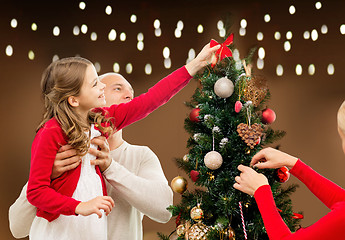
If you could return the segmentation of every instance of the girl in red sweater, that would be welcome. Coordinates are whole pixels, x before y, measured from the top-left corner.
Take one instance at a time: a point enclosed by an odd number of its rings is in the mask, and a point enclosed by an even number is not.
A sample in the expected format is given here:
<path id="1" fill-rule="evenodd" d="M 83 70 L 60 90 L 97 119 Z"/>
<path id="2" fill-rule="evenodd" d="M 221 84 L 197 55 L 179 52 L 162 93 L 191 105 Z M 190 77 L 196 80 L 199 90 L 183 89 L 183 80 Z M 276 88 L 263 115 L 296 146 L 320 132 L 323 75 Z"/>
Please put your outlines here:
<path id="1" fill-rule="evenodd" d="M 279 168 L 285 166 L 291 169 L 290 172 L 305 184 L 331 211 L 315 223 L 307 228 L 302 228 L 292 234 L 284 222 L 276 208 L 272 193 L 266 177 L 262 174 L 258 174 L 254 169 L 241 165 L 237 167 L 242 173 L 235 178 L 234 188 L 250 195 L 254 196 L 263 219 L 266 229 L 268 235 L 271 240 L 304 240 L 327 239 L 337 240 L 345 239 L 345 190 L 316 172 L 297 158 L 272 148 L 266 148 L 257 153 L 253 158 L 250 165 L 260 169 L 269 168 Z M 338 130 L 342 143 L 343 152 L 345 153 L 345 101 L 338 110 Z"/>
<path id="2" fill-rule="evenodd" d="M 31 150 L 31 165 L 27 193 L 27 197 L 30 203 L 37 207 L 37 215 L 33 222 L 30 232 L 30 239 L 102 239 L 107 240 L 106 217 L 114 206 L 114 202 L 106 193 L 104 180 L 98 167 L 89 163 L 96 158 L 87 151 L 95 146 L 89 143 L 92 138 L 102 135 L 109 136 L 113 131 L 121 129 L 128 125 L 145 117 L 150 113 L 165 103 L 188 83 L 192 75 L 211 62 L 214 53 L 221 45 L 211 48 L 208 43 L 195 59 L 160 81 L 145 94 L 140 95 L 127 103 L 105 107 L 104 84 L 100 82 L 95 68 L 91 62 L 83 58 L 77 57 L 65 58 L 50 64 L 43 74 L 41 85 L 46 109 L 43 120 L 39 126 Z M 61 146 L 67 143 L 79 152 L 81 159 L 81 164 L 76 168 L 51 181 L 51 172 L 56 154 Z"/>

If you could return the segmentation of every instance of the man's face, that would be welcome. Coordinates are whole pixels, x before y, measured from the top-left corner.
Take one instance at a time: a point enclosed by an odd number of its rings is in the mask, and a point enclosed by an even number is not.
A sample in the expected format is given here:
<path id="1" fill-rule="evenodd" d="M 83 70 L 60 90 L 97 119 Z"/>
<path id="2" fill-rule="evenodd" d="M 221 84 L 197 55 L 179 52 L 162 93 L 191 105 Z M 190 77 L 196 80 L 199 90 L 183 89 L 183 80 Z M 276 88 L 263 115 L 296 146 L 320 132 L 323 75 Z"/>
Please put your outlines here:
<path id="1" fill-rule="evenodd" d="M 131 101 L 133 98 L 134 92 L 132 87 L 128 81 L 123 77 L 119 74 L 109 74 L 102 78 L 100 81 L 106 85 L 104 91 L 105 98 L 106 102 L 106 106 L 109 106 L 115 104 L 125 103 Z"/>

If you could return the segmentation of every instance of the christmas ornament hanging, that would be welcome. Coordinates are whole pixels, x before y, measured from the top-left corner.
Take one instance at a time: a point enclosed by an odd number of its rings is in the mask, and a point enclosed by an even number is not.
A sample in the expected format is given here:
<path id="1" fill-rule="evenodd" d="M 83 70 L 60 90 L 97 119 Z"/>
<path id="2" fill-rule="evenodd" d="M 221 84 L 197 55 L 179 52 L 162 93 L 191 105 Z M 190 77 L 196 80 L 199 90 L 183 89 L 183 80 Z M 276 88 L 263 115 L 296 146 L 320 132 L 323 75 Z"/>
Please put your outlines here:
<path id="1" fill-rule="evenodd" d="M 194 108 L 190 113 L 189 117 L 192 122 L 200 122 L 200 120 L 198 118 L 200 110 L 199 108 Z"/>
<path id="2" fill-rule="evenodd" d="M 266 124 L 270 124 L 274 122 L 276 118 L 276 114 L 275 113 L 272 109 L 268 108 L 262 111 L 262 122 Z"/>
<path id="3" fill-rule="evenodd" d="M 224 235 L 225 239 L 234 240 L 235 240 L 235 232 L 233 228 L 229 225 L 229 226 L 228 228 L 224 230 Z"/>
<path id="4" fill-rule="evenodd" d="M 275 174 L 275 178 L 278 182 L 283 183 L 287 182 L 289 180 L 290 174 L 289 169 L 285 166 L 282 167 L 277 169 L 276 168 Z"/>
<path id="5" fill-rule="evenodd" d="M 186 229 L 184 225 L 185 224 L 183 224 L 179 225 L 176 229 L 176 232 L 178 236 L 182 236 L 185 235 Z"/>
<path id="6" fill-rule="evenodd" d="M 211 151 L 207 153 L 204 158 L 204 162 L 206 166 L 207 167 L 212 170 L 216 170 L 217 169 L 222 165 L 223 161 L 221 154 L 215 151 Z"/>
<path id="7" fill-rule="evenodd" d="M 171 187 L 174 192 L 178 193 L 183 194 L 187 188 L 188 184 L 187 180 L 181 176 L 178 176 L 174 178 L 171 182 Z"/>
<path id="8" fill-rule="evenodd" d="M 189 155 L 187 154 L 183 156 L 183 161 L 185 162 L 189 162 Z"/>
<path id="9" fill-rule="evenodd" d="M 218 79 L 215 84 L 214 87 L 214 91 L 216 95 L 222 98 L 226 98 L 230 97 L 233 93 L 234 89 L 234 85 L 232 81 L 225 77 L 221 77 L 223 78 Z"/>
<path id="10" fill-rule="evenodd" d="M 211 48 L 217 45 L 220 45 L 220 47 L 215 54 L 215 58 L 214 61 L 211 61 L 211 67 L 213 68 L 217 62 L 227 57 L 231 57 L 232 55 L 232 51 L 227 46 L 233 43 L 233 34 L 230 34 L 225 41 L 221 44 L 216 41 L 212 39 L 210 42 L 210 46 Z"/>
<path id="11" fill-rule="evenodd" d="M 199 172 L 195 170 L 193 170 L 190 172 L 191 179 L 194 183 L 195 182 L 199 179 Z"/>
<path id="12" fill-rule="evenodd" d="M 181 212 L 182 214 L 181 210 L 176 218 L 175 222 L 176 226 L 176 227 L 181 224 Z"/>
<path id="13" fill-rule="evenodd" d="M 244 105 L 240 102 L 242 101 L 236 101 L 235 106 L 235 112 L 238 113 L 240 112 L 243 106 Z"/>
<path id="14" fill-rule="evenodd" d="M 228 138 L 224 138 L 220 141 L 219 145 L 222 149 L 229 141 Z"/>
<path id="15" fill-rule="evenodd" d="M 208 231 L 208 227 L 202 223 L 200 222 L 193 225 L 192 226 L 187 232 L 187 239 L 190 240 L 207 240 L 207 236 L 206 236 Z"/>
<path id="16" fill-rule="evenodd" d="M 194 221 L 198 222 L 202 220 L 203 216 L 203 210 L 200 208 L 200 204 L 197 204 L 197 206 L 193 207 L 190 212 L 190 216 Z"/>
<path id="17" fill-rule="evenodd" d="M 246 87 L 244 91 L 244 100 L 247 101 L 252 101 L 254 106 L 256 107 L 262 102 L 266 95 L 268 91 L 267 81 L 262 77 L 256 76 L 252 76 L 252 77 L 247 79 L 247 82 Z"/>
<path id="18" fill-rule="evenodd" d="M 250 126 L 247 124 L 242 123 L 238 125 L 237 130 L 237 131 L 239 135 L 246 144 L 252 149 L 255 147 L 258 142 L 259 138 L 262 136 L 263 132 L 263 130 L 260 124 L 255 123 Z"/>

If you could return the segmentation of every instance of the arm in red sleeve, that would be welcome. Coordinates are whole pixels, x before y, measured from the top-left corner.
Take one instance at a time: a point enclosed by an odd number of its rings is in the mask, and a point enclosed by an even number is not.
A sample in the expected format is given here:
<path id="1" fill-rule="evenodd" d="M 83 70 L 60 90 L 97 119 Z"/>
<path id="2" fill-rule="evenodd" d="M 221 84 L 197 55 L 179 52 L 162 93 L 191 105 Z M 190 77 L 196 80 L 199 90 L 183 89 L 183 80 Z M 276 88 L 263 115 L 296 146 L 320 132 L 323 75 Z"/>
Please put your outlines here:
<path id="1" fill-rule="evenodd" d="M 334 204 L 341 201 L 345 201 L 345 190 L 336 184 L 324 177 L 319 174 L 310 167 L 304 163 L 300 160 L 298 160 L 290 172 L 295 176 L 308 187 L 310 191 L 324 203 L 327 207 L 331 209 Z"/>
<path id="2" fill-rule="evenodd" d="M 51 213 L 70 215 L 74 215 L 76 207 L 80 202 L 70 197 L 60 194 L 50 187 L 51 181 L 50 177 L 55 157 L 61 145 L 66 143 L 61 127 L 58 124 L 54 118 L 55 122 L 51 120 L 47 122 L 45 126 L 38 131 L 32 144 L 30 173 L 27 192 L 27 198 L 30 203 L 39 209 Z"/>
<path id="3" fill-rule="evenodd" d="M 269 185 L 263 185 L 255 191 L 254 197 L 256 201 L 263 220 L 268 235 L 271 240 L 277 240 L 284 239 L 284 237 L 289 236 L 291 233 L 289 229 L 281 217 L 278 211 Z"/>
<path id="4" fill-rule="evenodd" d="M 107 110 L 110 117 L 114 117 L 115 124 L 117 131 L 132 123 L 144 118 L 149 114 L 164 104 L 168 101 L 178 92 L 185 86 L 186 86 L 191 78 L 192 78 L 188 72 L 185 67 L 181 67 L 166 77 L 161 80 L 152 87 L 148 92 L 136 97 L 130 102 L 117 105 L 113 105 L 108 108 L 104 108 L 104 110 Z"/>
<path id="5" fill-rule="evenodd" d="M 345 229 L 345 202 L 340 202 L 332 206 L 332 211 L 318 221 L 314 224 L 306 228 L 299 229 L 297 232 L 293 233 L 292 234 L 282 219 L 276 208 L 272 193 L 269 185 L 265 185 L 257 189 L 254 195 L 259 209 L 265 225 L 266 230 L 270 240 L 305 240 L 326 239 L 339 240 L 344 239 Z"/>

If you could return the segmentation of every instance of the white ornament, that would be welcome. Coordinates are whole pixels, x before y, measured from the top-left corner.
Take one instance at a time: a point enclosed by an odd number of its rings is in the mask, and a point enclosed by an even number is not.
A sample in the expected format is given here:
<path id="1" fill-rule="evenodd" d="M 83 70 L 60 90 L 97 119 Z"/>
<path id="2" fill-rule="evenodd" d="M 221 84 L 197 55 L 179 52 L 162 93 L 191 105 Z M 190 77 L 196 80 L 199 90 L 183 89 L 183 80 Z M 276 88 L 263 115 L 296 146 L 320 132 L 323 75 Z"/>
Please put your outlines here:
<path id="1" fill-rule="evenodd" d="M 220 147 L 224 147 L 228 142 L 229 141 L 228 138 L 224 138 L 220 141 L 220 145 L 219 143 Z"/>
<path id="2" fill-rule="evenodd" d="M 253 105 L 252 101 L 248 100 L 250 101 L 248 101 L 243 105 L 246 107 Z"/>
<path id="3" fill-rule="evenodd" d="M 210 114 L 206 114 L 204 117 L 205 122 L 206 121 L 210 119 L 211 117 L 211 115 Z"/>
<path id="4" fill-rule="evenodd" d="M 237 83 L 242 77 L 246 77 L 246 75 L 247 74 L 243 73 L 239 75 L 235 82 Z M 242 68 L 242 64 L 241 62 L 241 66 Z"/>
<path id="5" fill-rule="evenodd" d="M 220 132 L 220 128 L 218 126 L 214 126 L 213 128 L 213 132 L 215 132 L 219 133 Z"/>
<path id="6" fill-rule="evenodd" d="M 200 140 L 201 134 L 199 133 L 197 133 L 193 135 L 193 139 L 196 141 Z"/>
<path id="7" fill-rule="evenodd" d="M 222 165 L 223 161 L 221 154 L 215 151 L 211 151 L 207 153 L 204 158 L 204 162 L 206 166 L 207 167 L 212 170 L 216 170 L 217 169 Z"/>
<path id="8" fill-rule="evenodd" d="M 214 87 L 214 91 L 216 95 L 222 98 L 227 98 L 231 96 L 233 94 L 234 90 L 234 85 L 232 81 L 225 77 L 221 77 L 223 78 L 218 79 L 215 84 Z"/>

